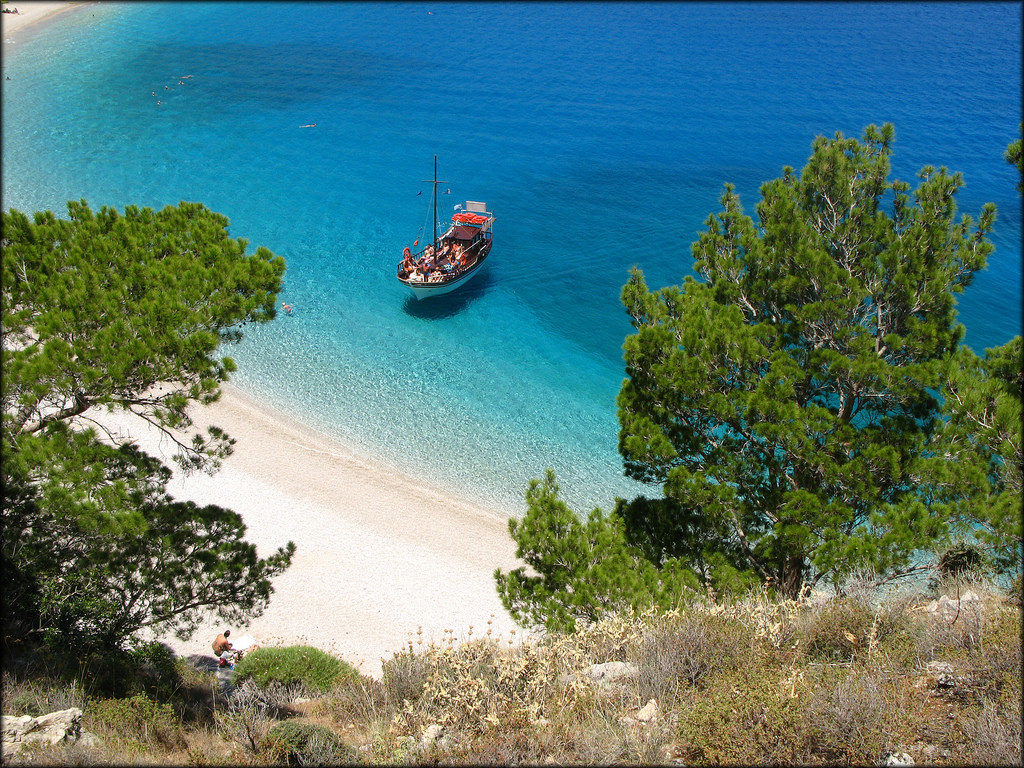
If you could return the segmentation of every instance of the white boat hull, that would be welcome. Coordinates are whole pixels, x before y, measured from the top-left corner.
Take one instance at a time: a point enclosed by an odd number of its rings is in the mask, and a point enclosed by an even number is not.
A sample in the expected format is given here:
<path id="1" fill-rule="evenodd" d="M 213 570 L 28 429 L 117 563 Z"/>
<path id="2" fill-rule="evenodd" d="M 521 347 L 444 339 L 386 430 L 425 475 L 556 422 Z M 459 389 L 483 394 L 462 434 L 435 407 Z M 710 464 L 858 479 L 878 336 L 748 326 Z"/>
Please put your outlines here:
<path id="1" fill-rule="evenodd" d="M 442 283 L 431 283 L 402 281 L 410 290 L 417 299 L 421 299 L 436 296 L 443 295 L 455 290 L 463 285 L 471 279 L 479 270 L 483 266 L 482 262 L 472 269 L 460 275 L 453 280 Z"/>

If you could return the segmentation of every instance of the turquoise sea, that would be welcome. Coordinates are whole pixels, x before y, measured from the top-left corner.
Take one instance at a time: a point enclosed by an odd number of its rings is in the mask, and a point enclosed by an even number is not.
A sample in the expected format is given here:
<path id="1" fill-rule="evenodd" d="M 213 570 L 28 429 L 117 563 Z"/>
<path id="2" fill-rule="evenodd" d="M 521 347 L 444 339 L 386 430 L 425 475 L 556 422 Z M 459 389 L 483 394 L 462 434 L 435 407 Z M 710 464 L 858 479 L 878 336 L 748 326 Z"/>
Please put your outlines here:
<path id="1" fill-rule="evenodd" d="M 3 42 L 3 207 L 66 213 L 65 201 L 84 197 L 93 207 L 201 202 L 231 218 L 231 232 L 283 255 L 288 263 L 284 300 L 296 311 L 249 332 L 232 354 L 240 364 L 236 385 L 312 426 L 484 503 L 519 514 L 527 481 L 554 467 L 569 503 L 581 511 L 642 489 L 623 478 L 617 448 L 616 395 L 624 375 L 620 346 L 631 329 L 617 297 L 631 265 L 640 265 L 652 287 L 679 282 L 691 267 L 689 247 L 729 181 L 752 213 L 760 184 L 806 162 L 814 135 L 859 135 L 868 123 L 892 122 L 898 130 L 893 175 L 911 181 L 925 163 L 963 172 L 960 209 L 975 216 L 987 200 L 998 205 L 994 256 L 959 302 L 968 342 L 978 352 L 1021 333 L 1021 204 L 1014 170 L 1001 158 L 1021 119 L 1021 5 L 1017 3 L 313 3 L 95 3 Z M 393 277 L 395 264 L 425 222 L 434 153 L 438 155 L 442 218 L 467 199 L 483 200 L 498 215 L 489 266 L 461 292 L 431 303 L 413 301 Z"/>

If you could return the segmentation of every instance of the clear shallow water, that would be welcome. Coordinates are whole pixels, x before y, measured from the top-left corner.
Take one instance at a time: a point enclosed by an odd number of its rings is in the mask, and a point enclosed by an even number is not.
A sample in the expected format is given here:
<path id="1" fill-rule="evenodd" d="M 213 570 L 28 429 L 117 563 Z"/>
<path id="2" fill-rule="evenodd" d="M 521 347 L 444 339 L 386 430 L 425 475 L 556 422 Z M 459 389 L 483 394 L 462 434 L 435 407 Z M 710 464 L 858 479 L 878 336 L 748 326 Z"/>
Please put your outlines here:
<path id="1" fill-rule="evenodd" d="M 735 183 L 747 210 L 753 212 L 760 184 L 806 162 L 815 134 L 860 135 L 865 124 L 891 121 L 898 129 L 893 175 L 909 180 L 926 163 L 964 172 L 960 209 L 975 216 L 985 201 L 997 203 L 996 253 L 959 302 L 969 344 L 979 351 L 1021 333 L 1021 222 L 1015 172 L 1001 157 L 1020 123 L 1021 8 L 1012 3 L 566 4 L 143 3 L 123 7 L 91 6 L 4 45 L 3 208 L 63 210 L 66 199 L 86 198 L 92 206 L 165 205 L 195 199 L 230 217 L 233 233 L 282 254 L 289 263 L 284 294 L 296 314 L 248 331 L 244 343 L 229 351 L 240 363 L 236 384 L 306 422 L 492 505 L 519 513 L 527 481 L 553 466 L 569 502 L 582 511 L 643 489 L 621 477 L 614 400 L 623 377 L 621 342 L 631 329 L 617 298 L 631 265 L 640 265 L 652 287 L 679 282 L 691 267 L 689 248 L 728 181 Z M 497 216 L 495 248 L 484 271 L 462 291 L 435 303 L 414 303 L 392 277 L 395 261 L 423 226 L 434 153 L 452 194 L 439 199 L 443 215 L 468 198 L 486 201 Z"/>

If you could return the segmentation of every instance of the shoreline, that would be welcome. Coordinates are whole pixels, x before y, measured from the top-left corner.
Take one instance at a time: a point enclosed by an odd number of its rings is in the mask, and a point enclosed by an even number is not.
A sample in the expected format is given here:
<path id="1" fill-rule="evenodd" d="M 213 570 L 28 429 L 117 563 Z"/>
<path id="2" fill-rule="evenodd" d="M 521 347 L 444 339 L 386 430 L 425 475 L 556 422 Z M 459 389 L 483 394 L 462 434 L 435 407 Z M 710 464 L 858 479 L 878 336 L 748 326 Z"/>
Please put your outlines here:
<path id="1" fill-rule="evenodd" d="M 94 4 L 94 2 L 45 2 L 38 0 L 29 0 L 25 2 L 8 2 L 7 7 L 16 8 L 20 13 L 6 13 L 0 14 L 2 18 L 2 33 L 5 39 L 8 35 L 18 32 L 22 32 L 31 28 L 37 28 L 44 22 L 49 22 L 73 10 L 81 9 Z"/>
<path id="2" fill-rule="evenodd" d="M 440 643 L 448 630 L 458 638 L 491 632 L 505 638 L 524 634 L 502 607 L 492 578 L 495 567 L 507 570 L 519 566 L 505 516 L 460 498 L 454 492 L 419 482 L 393 467 L 360 457 L 353 449 L 294 420 L 231 386 L 223 384 L 221 401 L 192 411 L 197 431 L 215 423 L 237 440 L 234 452 L 213 476 L 197 473 L 186 476 L 177 468 L 167 490 L 177 499 L 227 507 L 241 514 L 247 526 L 246 540 L 254 543 L 263 557 L 292 540 L 298 547 L 291 566 L 273 582 L 275 590 L 264 614 L 243 627 L 230 627 L 235 635 L 249 634 L 263 644 L 310 644 L 338 655 L 366 674 L 380 676 L 381 662 L 417 640 Z M 102 414 L 98 420 L 170 465 L 171 443 L 154 428 L 127 413 Z M 212 614 L 192 639 L 161 638 L 181 656 L 210 655 L 209 644 L 222 627 Z"/>

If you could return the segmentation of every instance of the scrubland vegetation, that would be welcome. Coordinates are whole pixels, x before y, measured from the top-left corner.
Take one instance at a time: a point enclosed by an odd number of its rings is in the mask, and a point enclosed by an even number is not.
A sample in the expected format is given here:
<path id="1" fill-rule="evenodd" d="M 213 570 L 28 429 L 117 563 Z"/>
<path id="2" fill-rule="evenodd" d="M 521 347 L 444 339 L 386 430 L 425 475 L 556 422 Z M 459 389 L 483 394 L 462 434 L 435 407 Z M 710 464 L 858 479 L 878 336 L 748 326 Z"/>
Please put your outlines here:
<path id="1" fill-rule="evenodd" d="M 303 646 L 255 650 L 223 691 L 213 672 L 202 672 L 154 643 L 126 660 L 118 675 L 60 673 L 13 667 L 5 675 L 5 711 L 32 715 L 76 705 L 84 710 L 82 729 L 96 735 L 100 743 L 32 747 L 15 760 L 24 763 L 296 764 L 335 763 L 398 764 L 493 764 L 724 763 L 881 764 L 893 753 L 907 753 L 919 764 L 1018 764 L 1021 757 L 1021 618 L 1019 594 L 961 578 L 931 585 L 931 591 L 881 597 L 874 589 L 851 584 L 842 595 L 798 600 L 774 599 L 761 590 L 738 600 L 697 599 L 677 609 L 616 616 L 524 642 L 487 634 L 462 643 L 411 643 L 384 663 L 380 680 L 358 674 L 339 659 Z M 935 597 L 979 596 L 938 608 Z"/>

